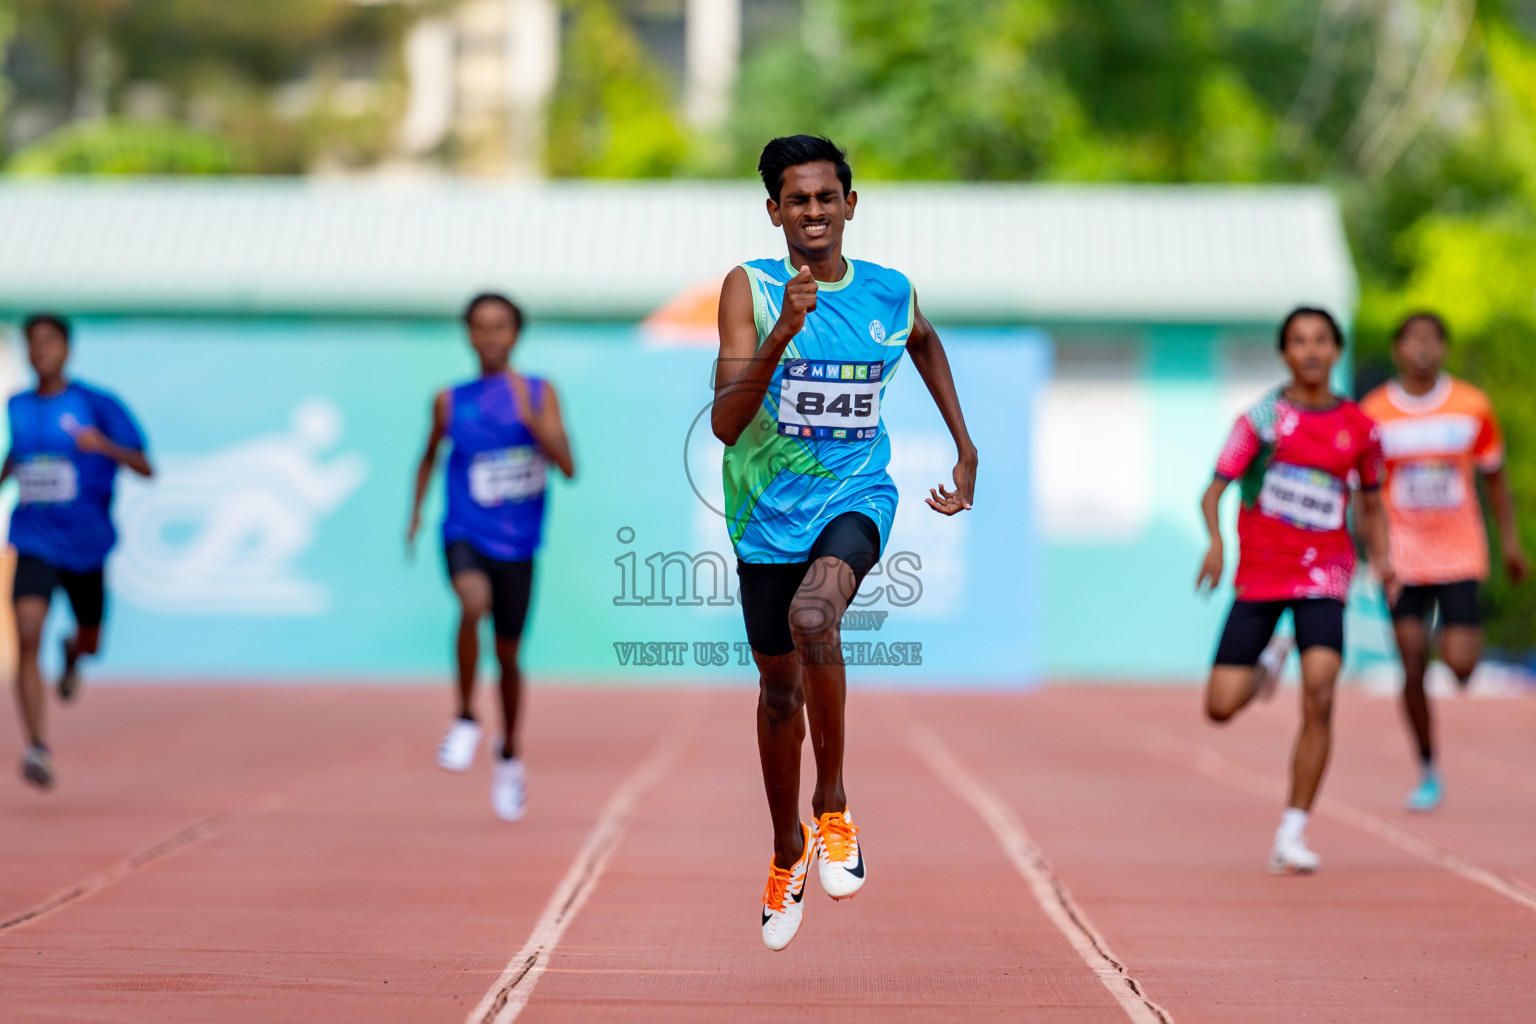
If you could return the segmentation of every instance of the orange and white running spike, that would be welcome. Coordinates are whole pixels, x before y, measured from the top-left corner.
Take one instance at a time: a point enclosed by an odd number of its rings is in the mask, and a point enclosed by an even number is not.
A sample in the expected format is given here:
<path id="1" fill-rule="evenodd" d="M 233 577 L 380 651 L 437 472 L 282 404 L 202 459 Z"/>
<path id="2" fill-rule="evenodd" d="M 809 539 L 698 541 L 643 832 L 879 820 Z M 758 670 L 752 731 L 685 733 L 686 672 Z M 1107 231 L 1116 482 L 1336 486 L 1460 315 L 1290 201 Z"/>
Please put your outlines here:
<path id="1" fill-rule="evenodd" d="M 784 949 L 797 934 L 802 920 L 804 888 L 814 844 L 810 828 L 801 823 L 804 836 L 804 851 L 790 870 L 781 869 L 771 861 L 769 879 L 764 893 L 762 912 L 762 934 L 765 945 L 771 950 L 778 951 Z"/>
<path id="2" fill-rule="evenodd" d="M 865 865 L 858 837 L 858 828 L 852 824 L 850 814 L 845 810 L 840 812 L 827 812 L 817 819 L 814 828 L 820 883 L 824 891 L 835 900 L 851 898 L 865 882 Z"/>

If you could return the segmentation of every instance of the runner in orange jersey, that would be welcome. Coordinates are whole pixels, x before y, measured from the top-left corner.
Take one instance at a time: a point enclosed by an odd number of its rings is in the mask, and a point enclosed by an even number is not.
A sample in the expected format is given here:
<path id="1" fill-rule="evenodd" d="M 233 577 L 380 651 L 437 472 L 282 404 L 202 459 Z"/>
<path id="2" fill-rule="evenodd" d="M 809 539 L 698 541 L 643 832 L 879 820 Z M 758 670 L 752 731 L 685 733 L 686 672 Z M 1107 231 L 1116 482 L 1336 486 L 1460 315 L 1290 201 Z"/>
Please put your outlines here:
<path id="1" fill-rule="evenodd" d="M 1475 478 L 1481 475 L 1498 529 L 1504 561 L 1511 579 L 1521 581 L 1528 570 L 1503 469 L 1505 454 L 1501 432 L 1488 398 L 1477 388 L 1442 371 L 1448 339 L 1443 321 L 1434 313 L 1417 313 L 1405 319 L 1394 336 L 1393 354 L 1398 377 L 1368 394 L 1361 406 L 1380 425 L 1387 472 L 1384 503 L 1388 521 L 1393 563 L 1404 589 L 1392 609 L 1395 634 L 1405 674 L 1404 705 L 1422 764 L 1421 782 L 1405 801 L 1409 811 L 1432 811 L 1443 799 L 1443 784 L 1435 762 L 1432 722 L 1424 684 L 1430 645 L 1430 619 L 1438 612 L 1439 654 L 1464 686 L 1480 658 L 1483 640 L 1478 590 L 1489 574 L 1489 546 Z"/>

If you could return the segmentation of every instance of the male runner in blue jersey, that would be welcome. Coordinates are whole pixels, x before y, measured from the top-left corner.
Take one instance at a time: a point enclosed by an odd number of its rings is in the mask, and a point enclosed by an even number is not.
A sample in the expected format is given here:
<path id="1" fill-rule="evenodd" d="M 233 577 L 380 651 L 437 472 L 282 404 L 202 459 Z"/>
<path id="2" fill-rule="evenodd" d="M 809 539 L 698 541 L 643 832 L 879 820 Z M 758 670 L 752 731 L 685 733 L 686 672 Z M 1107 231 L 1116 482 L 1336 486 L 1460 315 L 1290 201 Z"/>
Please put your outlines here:
<path id="1" fill-rule="evenodd" d="M 727 520 L 737 555 L 743 615 L 761 680 L 756 733 L 774 833 L 774 853 L 762 908 L 762 939 L 771 950 L 784 949 L 800 927 L 805 876 L 814 850 L 821 887 L 835 900 L 853 896 L 865 881 L 865 865 L 843 786 L 845 673 L 839 623 L 863 577 L 878 562 L 892 525 L 898 495 L 887 473 L 891 446 L 880 413 L 881 396 L 906 351 L 936 403 L 959 450 L 951 491 L 941 485 L 925 500 L 932 509 L 949 516 L 971 507 L 977 462 L 940 338 L 919 310 L 914 289 L 903 274 L 874 264 L 844 259 L 841 236 L 858 203 L 845 153 L 826 138 L 802 135 L 771 140 L 762 153 L 758 169 L 768 192 L 767 215 L 785 234 L 788 258 L 753 260 L 732 270 L 723 284 L 719 314 L 720 345 L 712 417 L 713 432 L 726 444 L 723 469 Z M 800 760 L 808 719 L 817 770 L 812 826 L 801 822 L 798 805 Z"/>
<path id="2" fill-rule="evenodd" d="M 64 642 L 64 670 L 57 687 L 62 700 L 72 700 L 79 686 L 78 659 L 98 652 L 105 608 L 104 563 L 117 538 L 109 513 L 117 469 L 122 465 L 147 478 L 153 475 L 142 433 L 125 406 L 110 393 L 65 378 L 65 368 L 70 352 L 70 327 L 61 317 L 39 313 L 23 324 L 29 359 L 38 379 L 35 389 L 10 397 L 8 408 L 11 447 L 0 473 L 0 484 L 14 475 L 19 482 L 19 498 L 10 523 L 9 542 L 17 552 L 13 597 L 18 648 L 17 695 L 29 748 L 22 761 L 23 777 L 43 789 L 52 786 L 54 773 L 44 731 L 44 693 L 37 658 L 53 591 L 63 588 L 76 619 L 76 633 Z"/>
<path id="3" fill-rule="evenodd" d="M 521 691 L 519 648 L 531 597 L 534 556 L 541 542 L 548 463 L 554 463 L 567 478 L 574 477 L 575 467 L 553 386 L 541 378 L 520 376 L 509 363 L 523 323 L 520 309 L 506 296 L 486 292 L 471 299 L 463 318 L 479 364 L 479 377 L 435 396 L 430 430 L 417 473 L 406 544 L 412 546 L 420 526 L 420 513 L 444 439 L 451 444 L 446 476 L 446 510 L 442 530 L 447 569 L 462 612 L 457 634 L 458 715 L 438 749 L 438 766 L 453 772 L 469 768 L 482 735 L 474 713 L 480 622 L 488 614 L 492 617 L 499 666 L 503 730 L 493 771 L 492 805 L 499 817 L 512 822 L 523 816 L 525 801 L 525 771 L 516 747 Z"/>

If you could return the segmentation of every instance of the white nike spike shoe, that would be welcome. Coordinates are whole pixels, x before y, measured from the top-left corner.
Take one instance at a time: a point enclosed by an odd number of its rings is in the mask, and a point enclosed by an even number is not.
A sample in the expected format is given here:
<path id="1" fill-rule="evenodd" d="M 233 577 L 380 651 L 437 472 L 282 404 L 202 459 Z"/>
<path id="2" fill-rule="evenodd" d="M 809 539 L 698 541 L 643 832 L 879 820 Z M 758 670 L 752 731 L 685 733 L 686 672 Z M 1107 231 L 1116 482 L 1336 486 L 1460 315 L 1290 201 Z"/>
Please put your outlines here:
<path id="1" fill-rule="evenodd" d="M 817 855 L 819 880 L 823 891 L 836 900 L 852 898 L 865 882 L 865 866 L 858 837 L 859 830 L 851 821 L 851 815 L 845 810 L 840 812 L 827 812 L 817 819 L 813 831 Z"/>
<path id="2" fill-rule="evenodd" d="M 762 934 L 764 943 L 769 950 L 778 951 L 788 946 L 798 932 L 802 920 L 804 889 L 810 861 L 815 847 L 810 828 L 802 823 L 804 851 L 790 870 L 781 869 L 771 861 L 769 878 L 764 892 L 762 911 Z"/>
<path id="3" fill-rule="evenodd" d="M 1277 840 L 1269 857 L 1268 872 L 1275 875 L 1310 874 L 1316 871 L 1320 865 L 1320 857 L 1308 848 L 1303 839 L 1299 838 L 1288 840 Z"/>
<path id="4" fill-rule="evenodd" d="M 460 718 L 455 720 L 439 745 L 437 752 L 437 765 L 446 771 L 459 772 L 466 771 L 471 765 L 480 742 L 482 731 L 480 725 L 473 720 Z"/>
<path id="5" fill-rule="evenodd" d="M 523 763 L 518 757 L 503 759 L 498 756 L 495 760 L 493 771 L 492 804 L 497 816 L 506 821 L 517 821 L 523 816 L 526 802 L 526 781 Z"/>

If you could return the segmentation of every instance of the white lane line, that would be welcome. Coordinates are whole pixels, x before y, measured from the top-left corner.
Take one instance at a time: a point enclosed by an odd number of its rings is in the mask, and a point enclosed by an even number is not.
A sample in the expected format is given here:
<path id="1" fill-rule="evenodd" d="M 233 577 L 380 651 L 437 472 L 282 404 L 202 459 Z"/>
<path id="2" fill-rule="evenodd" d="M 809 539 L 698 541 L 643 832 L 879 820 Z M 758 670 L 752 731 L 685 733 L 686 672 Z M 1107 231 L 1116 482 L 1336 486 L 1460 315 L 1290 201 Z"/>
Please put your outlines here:
<path id="1" fill-rule="evenodd" d="M 1364 832 L 1498 894 L 1536 912 L 1536 893 L 1527 887 L 1444 847 L 1414 831 L 1391 822 L 1330 796 L 1323 796 L 1317 801 L 1316 814 Z M 1165 759 L 1191 766 L 1202 775 L 1236 789 L 1271 799 L 1276 798 L 1281 788 L 1275 780 L 1231 760 L 1213 749 L 1198 746 L 1193 752 L 1169 739 L 1159 738 L 1142 743 L 1144 749 Z"/>
<path id="2" fill-rule="evenodd" d="M 528 939 L 466 1019 L 466 1024 L 509 1024 L 520 1015 L 568 927 L 597 886 L 642 797 L 667 773 L 682 747 L 683 728 L 669 735 L 623 780 L 608 801 L 561 882 L 556 887 Z"/>
<path id="3" fill-rule="evenodd" d="M 1141 986 L 1095 928 L 1009 806 L 959 763 L 942 740 L 933 731 L 919 725 L 909 732 L 909 745 L 937 776 L 977 813 L 997 838 L 1011 863 L 1025 880 L 1038 905 L 1135 1024 L 1173 1024 L 1173 1016 L 1148 997 Z"/>
<path id="4" fill-rule="evenodd" d="M 35 922 L 99 892 L 142 869 L 210 838 L 250 817 L 269 812 L 282 806 L 287 796 L 285 792 L 275 792 L 243 806 L 206 817 L 129 856 L 111 867 L 70 886 L 37 905 L 0 921 L 0 936 Z"/>

